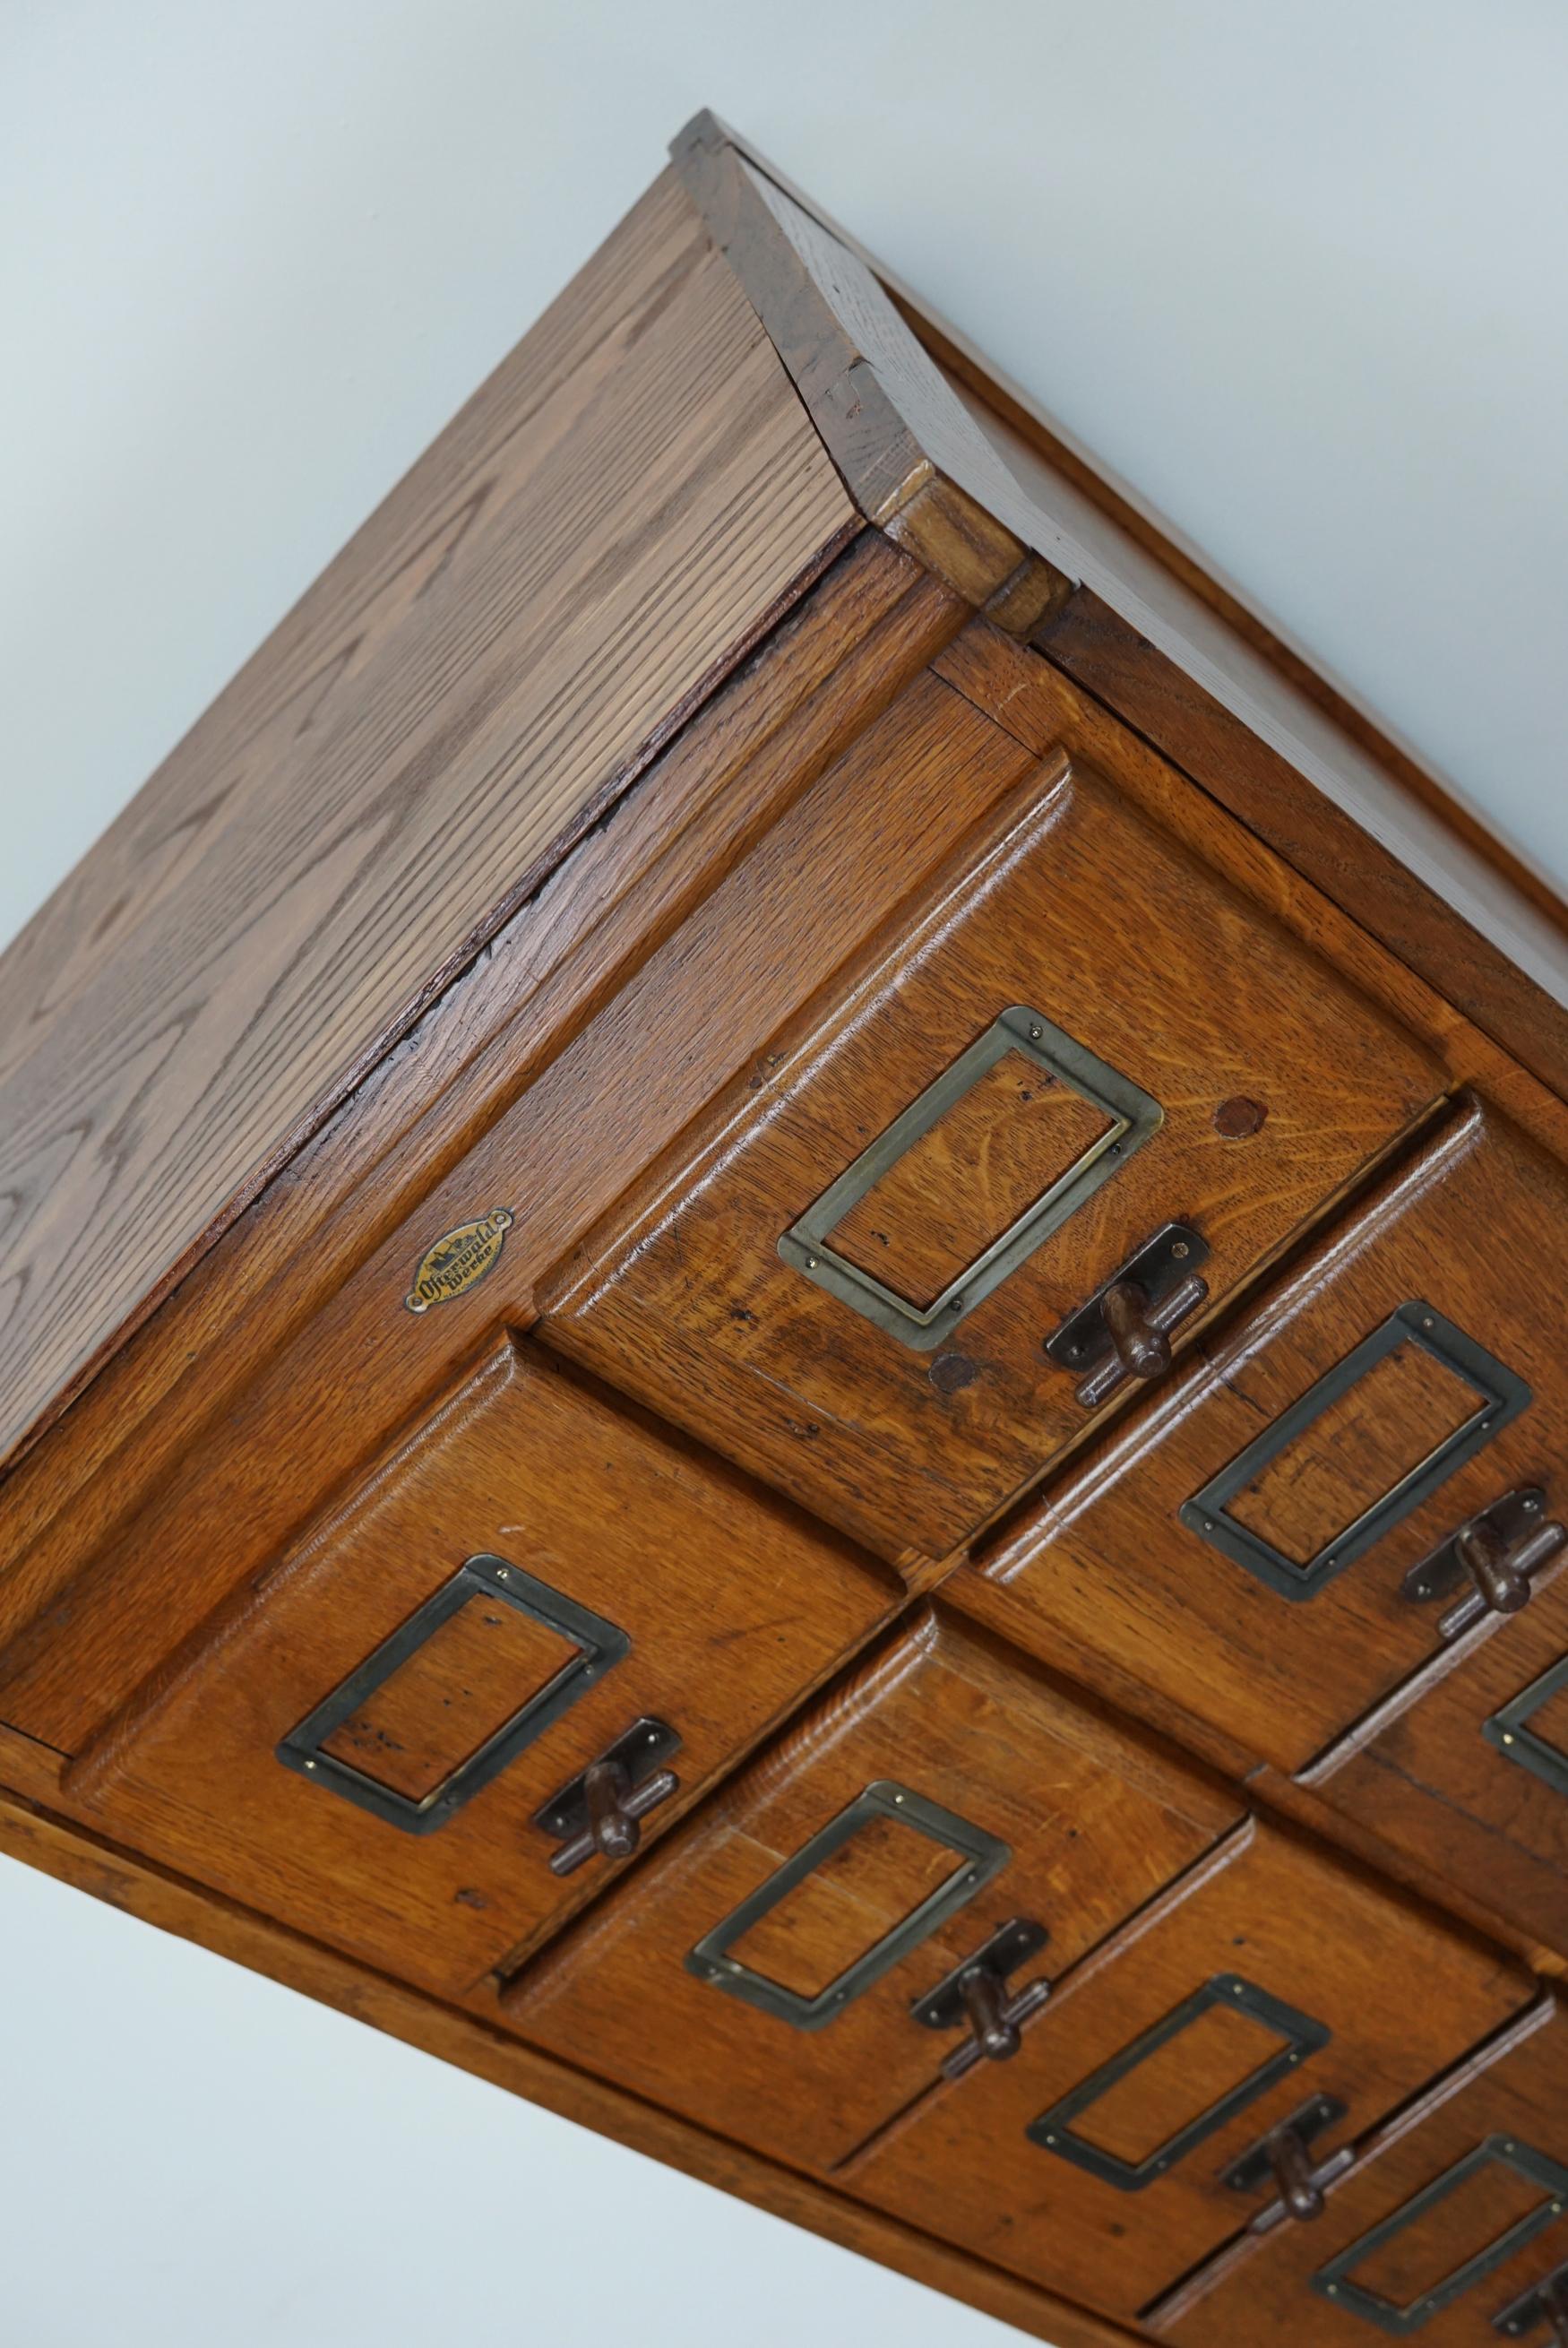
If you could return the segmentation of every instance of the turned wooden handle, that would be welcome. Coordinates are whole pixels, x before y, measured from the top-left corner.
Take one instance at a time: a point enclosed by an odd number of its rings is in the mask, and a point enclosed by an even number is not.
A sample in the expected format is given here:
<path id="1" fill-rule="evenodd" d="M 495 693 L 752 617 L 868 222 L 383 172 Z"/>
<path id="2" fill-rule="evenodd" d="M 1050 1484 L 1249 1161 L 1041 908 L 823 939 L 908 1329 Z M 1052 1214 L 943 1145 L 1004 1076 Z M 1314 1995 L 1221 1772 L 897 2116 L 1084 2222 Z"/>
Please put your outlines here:
<path id="1" fill-rule="evenodd" d="M 1524 1544 L 1509 1545 L 1490 1520 L 1481 1518 L 1464 1527 L 1455 1540 L 1458 1554 L 1490 1612 L 1508 1615 L 1521 1611 L 1530 1601 L 1532 1588 L 1528 1570 L 1520 1562 Z"/>
<path id="2" fill-rule="evenodd" d="M 1010 2010 L 1010 2003 L 1003 1979 L 989 1967 L 977 1965 L 963 1976 L 961 1986 L 972 2042 L 979 2055 L 989 2061 L 1008 2060 L 1016 2055 L 1021 2044 L 1021 2034 Z"/>
<path id="3" fill-rule="evenodd" d="M 641 1843 L 641 1819 L 678 1789 L 679 1779 L 669 1770 L 659 1771 L 634 1789 L 620 1761 L 603 1757 L 590 1765 L 582 1780 L 588 1818 L 583 1830 L 550 1858 L 550 1868 L 559 1876 L 567 1876 L 596 1856 L 618 1861 L 634 1854 Z"/>
<path id="4" fill-rule="evenodd" d="M 1124 1375 L 1149 1381 L 1169 1369 L 1172 1356 L 1169 1336 L 1150 1315 L 1149 1301 L 1143 1290 L 1134 1282 L 1117 1282 L 1106 1292 L 1102 1306 L 1105 1326 L 1114 1354 Z"/>
<path id="5" fill-rule="evenodd" d="M 1269 2157 L 1280 2199 L 1288 2216 L 1298 2222 L 1310 2222 L 1322 2215 L 1326 2199 L 1307 2145 L 1294 2127 L 1280 2129 L 1269 2141 Z"/>

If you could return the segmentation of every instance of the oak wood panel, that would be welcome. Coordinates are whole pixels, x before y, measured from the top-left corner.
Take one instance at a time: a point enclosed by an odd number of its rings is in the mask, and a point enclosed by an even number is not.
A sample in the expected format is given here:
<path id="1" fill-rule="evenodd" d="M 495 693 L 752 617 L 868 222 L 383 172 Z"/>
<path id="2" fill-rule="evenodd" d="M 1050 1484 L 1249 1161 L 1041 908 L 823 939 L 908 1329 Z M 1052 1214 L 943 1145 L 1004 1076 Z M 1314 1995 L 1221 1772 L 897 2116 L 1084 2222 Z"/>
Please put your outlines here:
<path id="1" fill-rule="evenodd" d="M 975 605 L 999 596 L 998 615 L 1020 628 L 1034 624 L 1063 582 L 1030 557 L 1013 479 L 860 260 L 774 179 L 745 159 L 710 114 L 691 122 L 671 148 L 676 167 L 765 327 L 859 509 Z"/>
<path id="2" fill-rule="evenodd" d="M 668 1722 L 681 1735 L 680 1793 L 648 1816 L 644 1841 L 657 1837 L 704 1787 L 877 1625 L 897 1602 L 893 1587 L 823 1533 L 724 1469 L 507 1346 L 483 1366 L 265 1581 L 177 1663 L 114 1736 L 66 1776 L 67 1806 L 194 1876 L 403 1976 L 457 1993 L 516 1946 L 530 1944 L 599 1890 L 608 1861 L 558 1879 L 548 1864 L 559 1846 L 530 1822 L 538 1807 L 644 1715 Z M 278 1761 L 274 1748 L 474 1555 L 489 1554 L 611 1623 L 631 1645 L 490 1781 L 431 1832 L 409 1833 Z M 501 1653 L 465 1676 L 457 1615 L 357 1713 L 358 1735 L 324 1747 L 380 1785 L 418 1798 L 448 1776 L 579 1653 L 569 1632 L 516 1641 L 494 1596 L 482 1607 Z"/>
<path id="3" fill-rule="evenodd" d="M 0 1121 L 5 1137 L 0 1448 L 8 1449 L 92 1365 L 466 961 L 855 526 L 853 510 L 765 336 L 680 186 L 667 174 L 479 394 L 0 963 Z"/>
<path id="4" fill-rule="evenodd" d="M 552 1948 L 506 1993 L 506 2018 L 527 2038 L 731 2137 L 804 2166 L 830 2168 L 929 2085 L 958 2041 L 917 2025 L 908 2008 L 1015 1915 L 1044 1924 L 1050 1941 L 1015 1982 L 1056 1978 L 1214 1842 L 1238 1814 L 1236 1799 L 1048 1686 L 961 1629 L 923 1612 L 712 1803 L 622 1892 Z M 1003 1841 L 1009 1861 L 965 1904 L 822 2027 L 803 2031 L 690 1971 L 688 1953 L 866 1791 L 879 1781 L 896 1784 Z M 732 1948 L 748 1968 L 807 1995 L 826 1990 L 964 1863 L 955 1852 L 901 1825 L 857 1834 Z"/>
<path id="5" fill-rule="evenodd" d="M 870 1190 L 827 1235 L 835 1251 L 915 1304 L 927 1305 L 1112 1127 L 1109 1115 L 1014 1051 L 996 1065 Z"/>
<path id="6" fill-rule="evenodd" d="M 1149 2329 L 1185 2348 L 1251 2348 L 1261 2339 L 1290 2340 L 1308 2348 L 1359 2348 L 1378 2335 L 1365 2313 L 1332 2300 L 1312 2279 L 1383 2223 L 1409 2210 L 1407 2222 L 1385 2247 L 1371 2245 L 1345 2279 L 1399 2310 L 1410 2307 L 1456 2276 L 1475 2255 L 1497 2245 L 1510 2226 L 1538 2212 L 1549 2220 L 1450 2302 L 1415 2322 L 1415 2331 L 1429 2348 L 1497 2348 L 1492 2318 L 1568 2259 L 1568 2212 L 1550 2217 L 1551 2191 L 1498 2162 L 1480 2167 L 1423 2211 L 1409 2204 L 1494 2137 L 1522 2144 L 1568 2168 L 1568 2026 L 1552 1999 L 1545 1999 L 1441 2085 L 1359 2147 L 1355 2168 L 1329 2187 L 1320 2219 L 1240 2241 L 1154 2313 Z"/>
<path id="7" fill-rule="evenodd" d="M 531 1321 L 533 1283 L 574 1231 L 583 1229 L 734 1071 L 763 1052 L 783 1020 L 926 877 L 949 841 L 1028 770 L 1030 759 L 942 685 L 923 675 L 828 769 L 489 1130 L 297 1335 L 267 1359 L 253 1387 L 221 1413 L 222 1445 L 188 1447 L 158 1480 L 139 1514 L 97 1555 L 72 1549 L 67 1524 L 31 1574 L 24 1564 L 0 1591 L 10 1626 L 29 1624 L 5 1657 L 0 1717 L 74 1752 L 230 1587 L 266 1564 L 329 1489 L 432 1395 L 497 1323 Z M 402 1307 L 414 1267 L 439 1235 L 502 1201 L 518 1216 L 496 1269 L 475 1291 L 415 1320 Z M 889 778 L 897 777 L 907 820 L 895 828 L 885 820 Z M 343 1409 L 343 1363 L 353 1363 L 352 1409 Z"/>
<path id="8" fill-rule="evenodd" d="M 1368 795 L 1384 806 L 1398 806 L 1385 787 L 1389 780 L 1436 820 L 1418 826 L 1419 837 L 1447 847 L 1439 862 L 1478 860 L 1504 883 L 1498 907 L 1531 905 L 1561 936 L 1568 919 L 1562 894 L 1426 767 L 1409 743 L 1394 737 L 1372 710 L 1351 697 L 1349 685 L 1319 673 L 1307 654 L 1244 600 L 1240 585 L 1208 570 L 1202 553 L 1129 484 L 1102 468 L 1009 376 L 985 363 L 950 322 L 942 318 L 873 256 L 861 254 L 987 434 L 1013 462 L 1045 511 L 1102 556 L 1111 575 L 1157 610 L 1164 607 L 1174 585 L 1186 590 L 1222 623 L 1209 637 L 1222 674 L 1238 694 L 1246 679 L 1286 725 L 1299 727 L 1305 700 L 1362 755 L 1341 777 L 1347 806 Z M 1377 780 L 1357 786 L 1363 759 L 1368 760 Z M 1429 901 L 1429 915 L 1440 914 L 1438 901 Z M 1322 736 L 1326 753 L 1335 737 Z"/>
<path id="9" fill-rule="evenodd" d="M 10 1470 L 0 1511 L 0 1622 L 14 1623 L 61 1572 L 71 1572 L 212 1429 L 225 1423 L 248 1379 L 525 1087 L 755 843 L 776 816 L 824 773 L 961 623 L 964 608 L 873 532 L 865 532 L 770 639 L 767 657 L 742 671 L 710 702 L 395 1050 L 366 1079 L 77 1399 L 68 1416 Z M 357 1457 L 374 1430 L 354 1426 Z"/>
<path id="10" fill-rule="evenodd" d="M 919 558 L 1030 640 L 1191 773 L 1430 983 L 1455 996 L 1487 1031 L 1560 1091 L 1568 1091 L 1568 915 L 1560 897 L 1291 649 L 1040 417 L 1034 406 L 740 136 L 705 113 L 672 143 L 677 164 L 780 349 L 863 510 L 881 518 Z M 1045 581 L 1020 612 L 991 583 L 1009 559 L 1022 559 L 1016 581 Z"/>
<path id="11" fill-rule="evenodd" d="M 1086 757 L 1108 758 L 1103 744 L 1113 744 L 1118 780 L 1157 820 L 1206 855 L 1224 858 L 1224 869 L 1291 927 L 1440 1050 L 1455 1090 L 1465 1084 L 1482 1091 L 1542 1148 L 1568 1161 L 1568 1084 L 1555 1091 L 1513 1053 L 1502 1049 L 1450 997 L 1463 990 L 1444 987 L 1440 958 L 1429 979 L 1376 933 L 1376 925 L 1348 919 L 1340 909 L 1331 875 L 1314 882 L 1296 868 L 1287 840 L 1273 845 L 1269 825 L 1255 809 L 1215 835 L 1207 820 L 1212 808 L 1226 804 L 1223 788 L 1195 788 L 1191 778 L 1159 756 L 1057 667 L 1002 634 L 981 616 L 962 631 L 932 664 L 938 673 L 1024 745 L 1042 756 L 1065 736 L 1081 746 Z"/>
<path id="12" fill-rule="evenodd" d="M 1539 1936 L 1518 1927 L 1452 1879 L 1401 1852 L 1363 1826 L 1328 1808 L 1308 1786 L 1261 1764 L 1244 1772 L 1247 1797 L 1258 1811 L 1295 1825 L 1385 1881 L 1397 1886 L 1423 1905 L 1459 1922 L 1476 1936 L 1511 1952 L 1543 1980 L 1560 1980 L 1568 1975 L 1568 1959 L 1547 1947 Z"/>
<path id="13" fill-rule="evenodd" d="M 1406 1342 L 1378 1362 L 1337 1401 L 1328 1404 L 1305 1431 L 1280 1449 L 1227 1504 L 1227 1514 L 1295 1565 L 1305 1568 L 1391 1488 L 1397 1473 L 1390 1462 L 1415 1468 L 1460 1431 L 1476 1407 L 1476 1393 L 1457 1370 Z"/>
<path id="14" fill-rule="evenodd" d="M 1568 1503 L 1561 1466 L 1568 1440 L 1568 1382 L 1554 1306 L 1527 1268 L 1548 1259 L 1568 1216 L 1568 1181 L 1559 1168 L 1473 1100 L 1459 1107 L 1432 1144 L 1389 1173 L 1358 1211 L 1201 1349 L 1201 1355 L 1126 1433 L 1097 1449 L 1035 1509 L 1023 1512 L 950 1581 L 951 1602 L 1074 1675 L 1143 1687 L 1287 1773 L 1299 1770 L 1441 1652 L 1437 1624 L 1449 1602 L 1413 1604 L 1401 1592 L 1406 1575 L 1472 1517 L 1511 1491 L 1542 1484 L 1553 1509 Z M 1182 1509 L 1363 1343 L 1412 1302 L 1430 1307 L 1530 1388 L 1531 1402 L 1311 1596 L 1286 1597 L 1179 1516 Z M 1227 1510 L 1298 1564 L 1310 1542 L 1327 1553 L 1363 1510 L 1428 1461 L 1442 1426 L 1481 1406 L 1477 1386 L 1422 1352 L 1412 1331 L 1382 1365 L 1420 1386 L 1361 1380 L 1293 1440 Z M 1514 1669 L 1525 1618 L 1492 1618 L 1481 1638 L 1500 1638 L 1499 1670 Z M 1562 1601 L 1544 1595 L 1534 1619 L 1552 1621 Z"/>
<path id="15" fill-rule="evenodd" d="M 10 1728 L 0 1726 L 0 1786 L 26 1797 L 50 1801 L 56 1799 L 67 1756 Z"/>
<path id="16" fill-rule="evenodd" d="M 184 1879 L 114 1843 L 36 1807 L 0 1794 L 0 1850 L 145 1921 L 261 1973 L 537 2105 L 968 2304 L 1052 2348 L 1129 2348 L 1132 2334 L 913 2230 L 845 2200 L 829 2188 L 702 2131 L 501 2034 L 486 2013 L 459 2008 L 413 1990 Z"/>
<path id="17" fill-rule="evenodd" d="M 1324 2150 L 1382 2119 L 1527 2002 L 1530 1977 L 1404 1908 L 1388 1894 L 1269 1828 L 1248 1824 L 1135 1922 L 1078 1968 L 1026 2029 L 1019 2057 L 938 2088 L 842 2171 L 845 2190 L 1111 2315 L 1127 2320 L 1230 2238 L 1256 2207 L 1222 2183 L 1224 2169 L 1311 2094 L 1331 2093 L 1347 2106 L 1347 2120 L 1319 2140 Z M 1028 2137 L 1025 2130 L 1210 1982 L 1239 1979 L 1328 2029 L 1330 2037 L 1137 2192 L 1124 2190 Z M 1102 2144 L 1101 2120 L 1092 2104 L 1071 2123 L 1081 2138 L 1141 2160 L 1156 2153 L 1173 2123 L 1188 2124 L 1283 2048 L 1284 2039 L 1249 2015 L 1249 2035 L 1214 2031 L 1187 2064 L 1167 2062 L 1112 2122 L 1121 2144 Z"/>
<path id="18" fill-rule="evenodd" d="M 769 1084 L 730 1087 L 682 1159 L 666 1158 L 616 1215 L 588 1236 L 541 1302 L 546 1339 L 702 1435 L 897 1562 L 942 1556 L 1082 1430 L 1075 1378 L 1044 1355 L 1044 1340 L 1155 1231 L 1173 1219 L 1194 1225 L 1212 1250 L 1203 1273 L 1217 1300 L 1280 1245 L 1439 1096 L 1444 1082 L 1436 1060 L 1184 843 L 1153 824 L 1118 790 L 1122 768 L 1080 765 L 1064 741 L 986 835 L 953 859 L 894 950 L 861 968 L 827 1013 L 780 1037 Z M 918 1350 L 780 1258 L 778 1242 L 828 1187 L 1012 1004 L 1040 1015 L 1160 1104 L 1163 1123 L 999 1285 L 973 1303 L 939 1350 Z M 893 1253 L 927 1262 L 951 1244 L 946 1153 L 929 1149 L 876 1186 L 918 1220 Z M 1007 1231 L 1019 1192 L 1007 1156 L 972 1147 L 959 1179 L 985 1240 Z M 1242 1138 L 1227 1136 L 1223 1105 L 1245 1094 L 1267 1112 Z M 1061 1147 L 1047 1128 L 1037 1189 L 1060 1170 Z"/>
<path id="19" fill-rule="evenodd" d="M 1209 582 L 1152 561 L 983 397 L 957 384 L 969 417 L 1061 536 L 1041 549 L 1078 582 L 1030 629 L 1030 641 L 1184 764 L 1178 739 L 1192 750 L 1194 769 L 1209 788 L 1229 775 L 1259 809 L 1286 789 L 1292 811 L 1275 810 L 1276 825 L 1319 808 L 1332 843 L 1319 842 L 1313 878 L 1333 870 L 1358 918 L 1379 908 L 1369 927 L 1394 945 L 1383 924 L 1391 915 L 1403 923 L 1413 965 L 1447 991 L 1453 986 L 1456 949 L 1483 991 L 1528 1024 L 1505 1039 L 1516 1050 L 1526 1036 L 1560 1054 L 1568 1020 L 1568 911 L 1547 881 L 1528 870 L 1409 757 L 1378 734 L 1308 667 Z M 1368 857 L 1373 870 L 1357 886 L 1356 858 Z"/>
<path id="20" fill-rule="evenodd" d="M 1490 1740 L 1485 1725 L 1568 1658 L 1568 1579 L 1559 1558 L 1522 1614 L 1467 1634 L 1439 1662 L 1362 1720 L 1307 1773 L 1306 1783 L 1320 1802 L 1505 1916 L 1518 1931 L 1545 1941 L 1561 1959 L 1568 1959 L 1568 1698 L 1545 1692 L 1502 1746 Z M 1561 1781 L 1542 1777 L 1520 1758 L 1532 1739 L 1564 1761 Z M 1553 1505 L 1562 1515 L 1566 1496 L 1559 1472 Z"/>

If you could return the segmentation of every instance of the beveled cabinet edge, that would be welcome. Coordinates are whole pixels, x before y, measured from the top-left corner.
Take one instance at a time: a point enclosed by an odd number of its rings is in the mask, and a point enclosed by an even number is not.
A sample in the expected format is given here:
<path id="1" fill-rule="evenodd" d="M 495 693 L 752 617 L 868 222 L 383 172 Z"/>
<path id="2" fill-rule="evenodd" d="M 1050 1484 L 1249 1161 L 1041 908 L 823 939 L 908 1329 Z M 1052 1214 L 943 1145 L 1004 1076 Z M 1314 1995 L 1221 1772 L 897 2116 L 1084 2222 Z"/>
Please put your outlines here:
<path id="1" fill-rule="evenodd" d="M 1568 1096 L 1568 908 L 1537 872 L 1258 617 L 1054 428 L 1030 402 L 742 138 L 703 111 L 671 144 L 673 162 L 765 327 L 860 511 L 990 618 L 1091 691 L 1560 1095 Z M 807 258 L 802 222 L 821 243 Z"/>
<path id="2" fill-rule="evenodd" d="M 0 1851 L 144 1921 L 225 1957 L 541 2107 L 981 2312 L 1055 2348 L 1135 2348 L 1134 2335 L 917 2230 L 849 2200 L 830 2188 L 698 2128 L 499 2032 L 487 2021 L 477 1999 L 466 2007 L 446 2003 L 321 1946 L 53 1815 L 36 1803 L 0 1792 Z"/>

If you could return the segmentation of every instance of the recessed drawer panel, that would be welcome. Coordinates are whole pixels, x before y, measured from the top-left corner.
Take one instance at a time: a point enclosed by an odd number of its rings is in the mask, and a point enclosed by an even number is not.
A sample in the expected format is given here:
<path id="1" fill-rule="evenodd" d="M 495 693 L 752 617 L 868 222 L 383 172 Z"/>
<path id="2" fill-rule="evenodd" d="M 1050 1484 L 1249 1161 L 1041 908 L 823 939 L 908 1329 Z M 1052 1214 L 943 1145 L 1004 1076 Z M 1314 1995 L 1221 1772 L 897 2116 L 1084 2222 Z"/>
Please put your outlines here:
<path id="1" fill-rule="evenodd" d="M 1097 771 L 1059 760 L 944 880 L 899 942 L 733 1091 L 696 1145 L 584 1249 L 544 1302 L 546 1338 L 695 1428 L 891 1557 L 940 1556 L 1109 1403 L 1160 1372 L 1194 1319 L 1403 1129 L 1440 1086 L 1419 1047 Z"/>
<path id="2" fill-rule="evenodd" d="M 1446 1672 L 1467 1637 L 1496 1641 L 1495 1669 L 1521 1685 L 1536 1653 L 1568 1647 L 1568 1612 L 1555 1584 L 1568 1491 L 1568 1362 L 1557 1303 L 1540 1275 L 1568 1228 L 1568 1186 L 1559 1169 L 1509 1128 L 1470 1103 L 1305 1265 L 1221 1337 L 1132 1426 L 948 1584 L 952 1601 L 1071 1673 L 1111 1683 L 1132 1703 L 1146 1689 L 1286 1771 L 1300 1771 L 1412 1674 Z"/>
<path id="3" fill-rule="evenodd" d="M 897 1585 L 821 1530 L 724 1468 L 507 1344 L 283 1563 L 125 1735 L 67 1777 L 73 1807 L 144 1851 L 400 1974 L 455 1992 L 580 1905 L 617 1859 L 656 1833 L 890 1611 Z"/>
<path id="4" fill-rule="evenodd" d="M 1549 1998 L 1399 2119 L 1358 2147 L 1351 2166 L 1324 2182 L 1321 2211 L 1310 2224 L 1279 2222 L 1235 2245 L 1153 2313 L 1149 2329 L 1183 2348 L 1252 2348 L 1268 2340 L 1310 2348 L 1375 2348 L 1378 2340 L 1419 2338 L 1424 2348 L 1504 2348 L 1511 2340 L 1552 2348 L 1554 2319 L 1568 2321 L 1568 2027 Z"/>
<path id="5" fill-rule="evenodd" d="M 506 1996 L 507 2020 L 522 2035 L 727 2135 L 797 2162 L 825 2169 L 852 2151 L 949 2066 L 1007 2061 L 1050 1982 L 1207 1849 L 1236 1818 L 1235 1801 L 1037 1682 L 975 1636 L 925 1612 L 725 1790 L 609 1902 L 521 1978 Z"/>
<path id="6" fill-rule="evenodd" d="M 1245 1826 L 1132 1928 L 1083 1963 L 1023 2031 L 1020 2056 L 939 2088 L 845 2168 L 845 2189 L 943 2238 L 1112 2316 L 1132 2318 L 1278 2198 L 1268 2160 L 1257 2157 L 1274 2130 L 1309 2106 L 1321 2115 L 1311 2147 L 1320 2160 L 1383 2118 L 1519 2009 L 1530 1994 L 1529 1980 L 1273 1830 Z"/>
<path id="7" fill-rule="evenodd" d="M 1489 1621 L 1467 1635 L 1431 1673 L 1410 1684 L 1324 1757 L 1306 1780 L 1327 1805 L 1417 1859 L 1513 1923 L 1523 1934 L 1568 1954 L 1568 1580 L 1553 1563 L 1525 1612 L 1503 1622 Z"/>

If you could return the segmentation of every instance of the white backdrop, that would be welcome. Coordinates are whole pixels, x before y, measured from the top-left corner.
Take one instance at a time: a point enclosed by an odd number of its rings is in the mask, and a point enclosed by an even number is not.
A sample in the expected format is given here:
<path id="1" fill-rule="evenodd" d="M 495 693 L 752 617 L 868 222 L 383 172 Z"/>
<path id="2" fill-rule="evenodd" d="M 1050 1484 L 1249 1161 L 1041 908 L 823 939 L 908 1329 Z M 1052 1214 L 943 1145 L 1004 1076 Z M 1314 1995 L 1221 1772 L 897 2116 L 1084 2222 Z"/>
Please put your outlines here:
<path id="1" fill-rule="evenodd" d="M 982 0 L 532 5 L 493 0 L 0 0 L 0 703 L 7 855 L 0 868 L 0 939 L 23 921 L 332 552 L 656 172 L 668 135 L 704 102 L 733 120 L 948 313 L 1542 865 L 1568 880 L 1568 800 L 1562 782 L 1565 443 L 1568 21 L 1552 0 Z M 10 1867 L 0 1869 L 0 2010 L 6 2016 L 0 2160 L 0 2334 L 33 2348 L 286 2348 L 305 2327 L 343 2348 L 549 2342 L 552 2348 L 751 2348 L 897 2339 L 903 2348 L 977 2348 L 998 2329 Z M 607 2261 L 596 2246 L 596 2179 L 625 2204 L 628 2250 Z"/>

